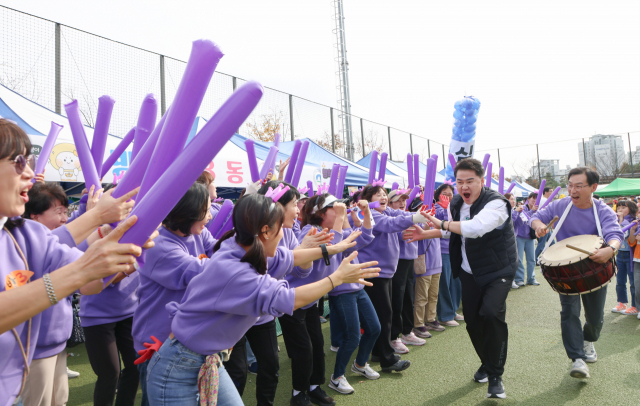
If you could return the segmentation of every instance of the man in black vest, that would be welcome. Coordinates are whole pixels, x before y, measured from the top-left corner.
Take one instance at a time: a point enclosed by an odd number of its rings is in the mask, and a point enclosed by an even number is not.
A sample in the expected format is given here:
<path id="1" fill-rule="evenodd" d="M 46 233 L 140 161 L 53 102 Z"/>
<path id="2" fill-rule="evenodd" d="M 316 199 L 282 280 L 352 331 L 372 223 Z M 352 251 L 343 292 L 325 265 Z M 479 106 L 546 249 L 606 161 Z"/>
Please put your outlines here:
<path id="1" fill-rule="evenodd" d="M 465 159 L 458 162 L 454 170 L 458 194 L 453 197 L 448 208 L 450 221 L 441 221 L 434 217 L 426 215 L 434 225 L 434 230 L 423 230 L 415 227 L 405 232 L 404 238 L 413 241 L 429 238 L 450 237 L 449 249 L 453 276 L 461 279 L 463 311 L 468 333 L 482 364 L 474 375 L 475 382 L 489 382 L 487 398 L 506 398 L 502 380 L 507 353 L 508 331 L 506 320 L 506 299 L 511 287 L 518 265 L 517 245 L 511 217 L 511 204 L 500 193 L 485 187 L 483 164 L 476 159 Z"/>

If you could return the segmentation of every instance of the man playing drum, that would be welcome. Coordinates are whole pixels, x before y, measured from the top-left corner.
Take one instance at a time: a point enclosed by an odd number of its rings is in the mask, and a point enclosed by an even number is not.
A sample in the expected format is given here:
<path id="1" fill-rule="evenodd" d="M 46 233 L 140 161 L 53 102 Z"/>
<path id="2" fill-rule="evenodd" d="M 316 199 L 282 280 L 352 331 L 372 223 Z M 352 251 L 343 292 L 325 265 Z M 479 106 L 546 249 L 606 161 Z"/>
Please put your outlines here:
<path id="1" fill-rule="evenodd" d="M 546 224 L 556 216 L 560 218 L 555 231 L 547 243 L 546 250 L 554 237 L 559 241 L 578 235 L 600 235 L 609 246 L 594 250 L 589 258 L 599 264 L 604 264 L 616 254 L 621 242 L 624 237 L 617 220 L 616 213 L 604 203 L 592 197 L 599 181 L 599 175 L 595 170 L 584 167 L 571 169 L 568 175 L 568 197 L 553 202 L 532 216 L 529 222 L 539 238 L 548 233 Z M 593 363 L 597 361 L 597 355 L 593 343 L 598 340 L 604 320 L 604 306 L 607 292 L 606 285 L 600 289 L 580 295 L 560 295 L 561 308 L 561 327 L 563 343 L 568 356 L 573 362 L 570 375 L 576 378 L 590 378 L 588 367 L 585 362 Z M 582 329 L 580 320 L 581 301 L 584 306 L 586 323 Z"/>

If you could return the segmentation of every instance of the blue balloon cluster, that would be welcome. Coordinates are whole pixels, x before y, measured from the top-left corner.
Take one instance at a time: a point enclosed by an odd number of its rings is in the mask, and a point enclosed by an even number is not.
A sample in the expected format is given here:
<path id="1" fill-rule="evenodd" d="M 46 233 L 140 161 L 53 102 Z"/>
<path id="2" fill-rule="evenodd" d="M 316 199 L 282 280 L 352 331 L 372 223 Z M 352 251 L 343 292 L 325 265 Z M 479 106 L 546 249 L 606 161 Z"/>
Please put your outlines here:
<path id="1" fill-rule="evenodd" d="M 454 119 L 454 123 L 452 133 L 452 141 L 466 142 L 470 142 L 474 140 L 476 133 L 476 124 L 481 103 L 478 99 L 473 96 L 465 96 L 463 99 L 459 100 L 454 103 L 454 111 L 453 115 Z M 446 179 L 451 181 L 455 180 L 452 167 L 448 162 L 446 172 Z M 468 151 L 471 156 L 472 156 L 472 151 Z M 457 151 L 449 151 L 453 153 Z"/>

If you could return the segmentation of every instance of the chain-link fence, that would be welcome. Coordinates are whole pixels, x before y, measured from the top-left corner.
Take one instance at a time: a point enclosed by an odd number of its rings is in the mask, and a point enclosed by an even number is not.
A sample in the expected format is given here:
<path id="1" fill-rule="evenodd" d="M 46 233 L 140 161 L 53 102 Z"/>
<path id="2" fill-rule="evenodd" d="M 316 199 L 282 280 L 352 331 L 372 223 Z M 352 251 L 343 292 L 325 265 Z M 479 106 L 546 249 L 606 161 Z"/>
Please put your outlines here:
<path id="1" fill-rule="evenodd" d="M 153 93 L 158 101 L 159 113 L 164 113 L 173 100 L 186 66 L 186 62 L 111 40 L 8 8 L 0 6 L 0 84 L 51 110 L 64 115 L 64 104 L 77 99 L 86 125 L 94 126 L 99 96 L 107 94 L 116 100 L 110 127 L 110 134 L 122 137 L 135 125 L 141 102 L 146 94 Z M 347 116 L 340 110 L 266 87 L 263 98 L 247 120 L 239 129 L 239 134 L 264 141 L 271 140 L 276 131 L 286 140 L 308 138 L 327 150 L 357 162 L 374 150 L 388 153 L 391 160 L 404 163 L 408 153 L 418 153 L 423 164 L 432 155 L 438 156 L 437 169 L 442 170 L 448 163 L 448 145 L 356 116 Z M 585 164 L 599 170 L 604 184 L 618 177 L 640 177 L 640 130 L 626 134 L 600 135 L 557 142 L 537 144 L 523 139 L 521 146 L 474 151 L 474 156 L 481 160 L 486 152 L 491 155 L 493 177 L 498 176 L 500 166 L 504 167 L 507 180 L 514 179 L 537 187 L 544 177 L 548 185 L 564 186 L 569 168 Z M 245 80 L 216 71 L 212 79 L 198 114 L 208 119 Z"/>

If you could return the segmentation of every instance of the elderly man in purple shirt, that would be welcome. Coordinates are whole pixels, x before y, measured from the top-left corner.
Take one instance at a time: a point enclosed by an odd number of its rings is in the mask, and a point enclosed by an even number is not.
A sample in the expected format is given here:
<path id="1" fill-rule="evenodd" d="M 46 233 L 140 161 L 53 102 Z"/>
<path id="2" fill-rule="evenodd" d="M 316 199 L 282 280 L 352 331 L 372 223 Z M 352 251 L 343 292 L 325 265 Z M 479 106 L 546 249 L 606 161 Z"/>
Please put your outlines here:
<path id="1" fill-rule="evenodd" d="M 555 201 L 533 215 L 529 221 L 530 226 L 535 230 L 538 237 L 547 235 L 546 224 L 556 216 L 561 218 L 555 232 L 558 241 L 574 236 L 587 234 L 592 235 L 601 235 L 608 246 L 598 249 L 589 258 L 597 263 L 605 263 L 616 254 L 624 237 L 613 210 L 602 202 L 592 197 L 599 181 L 599 175 L 594 169 L 579 167 L 569 171 L 567 185 L 569 197 Z M 600 289 L 590 293 L 579 295 L 560 295 L 561 309 L 561 326 L 563 342 L 568 356 L 573 362 L 569 375 L 576 378 L 590 378 L 588 367 L 585 362 L 593 363 L 597 361 L 597 355 L 593 343 L 598 340 L 604 320 L 604 306 L 607 292 L 606 285 Z M 580 296 L 584 305 L 586 322 L 583 330 L 580 319 Z M 600 223 L 600 232 L 596 223 Z M 566 212 L 566 219 L 562 219 Z"/>

